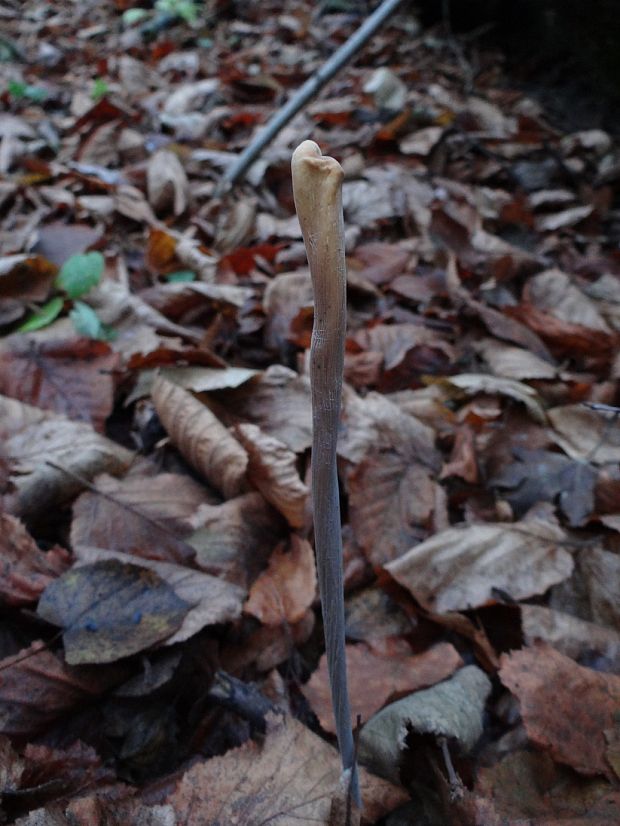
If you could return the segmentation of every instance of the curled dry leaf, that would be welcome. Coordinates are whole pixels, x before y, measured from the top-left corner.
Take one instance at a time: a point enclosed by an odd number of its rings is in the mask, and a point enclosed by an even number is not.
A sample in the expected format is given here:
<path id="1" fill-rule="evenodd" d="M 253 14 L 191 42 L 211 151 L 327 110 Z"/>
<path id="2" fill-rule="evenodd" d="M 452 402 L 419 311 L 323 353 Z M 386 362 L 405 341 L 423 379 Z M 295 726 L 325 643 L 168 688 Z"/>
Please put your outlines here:
<path id="1" fill-rule="evenodd" d="M 620 706 L 620 676 L 602 673 L 580 666 L 547 644 L 541 644 L 503 656 L 499 674 L 501 681 L 519 700 L 521 713 L 529 738 L 540 748 L 548 749 L 553 759 L 571 766 L 578 772 L 589 775 L 602 774 L 613 780 L 615 775 L 608 761 L 606 734 L 617 726 L 617 713 Z"/>
<path id="2" fill-rule="evenodd" d="M 341 770 L 337 751 L 293 718 L 268 714 L 268 734 L 261 746 L 251 741 L 225 755 L 196 764 L 185 773 L 166 802 L 172 805 L 180 822 L 233 823 L 259 824 L 264 823 L 294 823 L 298 826 L 329 826 L 331 801 L 337 795 Z M 405 794 L 391 784 L 361 770 L 360 779 L 364 823 L 374 823 L 406 799 Z"/>
<path id="3" fill-rule="evenodd" d="M 464 664 L 455 647 L 447 643 L 442 643 L 418 655 L 390 657 L 377 655 L 365 644 L 347 645 L 347 667 L 352 714 L 350 723 L 355 727 L 357 716 L 361 716 L 362 723 L 367 720 L 395 695 L 413 692 L 433 685 L 451 676 L 455 670 Z M 317 715 L 323 728 L 330 733 L 335 733 L 327 669 L 327 656 L 323 654 L 317 669 L 301 690 Z"/>
<path id="4" fill-rule="evenodd" d="M 234 427 L 234 432 L 247 452 L 249 460 L 247 476 L 263 495 L 286 519 L 292 528 L 299 528 L 304 525 L 306 518 L 306 506 L 309 492 L 307 487 L 300 478 L 296 465 L 296 455 L 283 443 L 277 439 L 262 432 L 260 428 L 252 424 L 241 424 Z"/>
<path id="5" fill-rule="evenodd" d="M 186 173 L 177 155 L 166 149 L 157 151 L 150 159 L 147 166 L 147 187 L 149 203 L 158 214 L 171 209 L 175 216 L 179 216 L 186 210 L 188 202 L 189 186 Z"/>
<path id="6" fill-rule="evenodd" d="M 483 374 L 461 374 L 454 376 L 450 376 L 446 381 L 452 386 L 457 388 L 468 395 L 484 394 L 505 396 L 523 404 L 534 420 L 544 424 L 546 420 L 544 409 L 536 391 L 531 387 L 521 382 L 509 379 L 500 378 Z"/>
<path id="7" fill-rule="evenodd" d="M 80 548 L 77 554 L 79 561 L 77 565 L 113 560 L 152 571 L 173 589 L 178 598 L 191 607 L 178 631 L 167 638 L 165 644 L 170 645 L 186 640 L 207 626 L 234 620 L 240 616 L 245 592 L 242 588 L 190 568 L 174 564 L 143 559 L 112 551 L 95 548 Z"/>
<path id="8" fill-rule="evenodd" d="M 185 390 L 159 376 L 153 385 L 152 398 L 158 414 L 173 443 L 184 457 L 202 476 L 228 499 L 238 495 L 244 486 L 248 457 L 244 449 L 207 407 Z"/>
<path id="9" fill-rule="evenodd" d="M 244 611 L 256 617 L 265 625 L 278 625 L 284 622 L 290 624 L 298 622 L 314 602 L 316 595 L 316 569 L 313 549 L 309 542 L 293 534 L 290 540 L 290 546 L 288 550 L 281 544 L 274 551 L 270 559 L 268 568 L 252 585 Z"/>
<path id="10" fill-rule="evenodd" d="M 35 602 L 49 583 L 64 572 L 70 563 L 70 554 L 58 545 L 46 552 L 42 551 L 19 520 L 7 514 L 0 513 L 0 566 L 2 570 L 2 577 L 0 581 L 0 599 L 7 605 L 20 606 Z"/>
<path id="11" fill-rule="evenodd" d="M 48 650 L 42 642 L 34 642 L 30 647 L 21 651 L 16 655 L 0 660 L 0 731 L 9 736 L 30 737 L 42 731 L 49 723 L 76 707 L 94 699 L 112 686 L 121 682 L 126 678 L 126 669 L 109 668 L 105 670 L 84 668 L 76 669 L 69 666 L 59 657 Z"/>
<path id="12" fill-rule="evenodd" d="M 456 740 L 461 750 L 467 752 L 474 748 L 483 731 L 483 714 L 486 701 L 491 691 L 491 683 L 482 670 L 472 665 L 459 670 L 451 679 L 424 690 L 412 694 L 382 709 L 363 727 L 359 740 L 359 760 L 374 772 L 395 782 L 399 782 L 399 766 L 402 752 L 406 749 L 406 739 L 409 731 Z"/>
<path id="13" fill-rule="evenodd" d="M 86 423 L 76 422 L 38 409 L 9 398 L 0 396 L 0 434 L 5 438 L 4 449 L 10 460 L 10 479 L 17 491 L 5 497 L 5 506 L 16 515 L 33 516 L 70 499 L 84 488 L 81 478 L 89 481 L 99 473 L 121 473 L 129 464 L 133 455 L 128 450 L 98 434 Z"/>
<path id="14" fill-rule="evenodd" d="M 217 505 L 203 505 L 197 511 L 192 521 L 196 530 L 185 540 L 196 552 L 196 564 L 206 572 L 246 587 L 264 567 L 275 544 L 282 538 L 287 524 L 277 511 L 267 503 L 259 492 L 251 492 Z"/>
<path id="15" fill-rule="evenodd" d="M 201 505 L 210 503 L 210 499 L 205 489 L 187 476 L 161 473 L 156 476 L 133 475 L 120 480 L 104 475 L 95 480 L 97 491 L 84 492 L 74 504 L 71 531 L 71 544 L 74 549 L 83 546 L 108 548 L 148 558 L 181 563 L 190 561 L 194 555 L 193 548 L 183 540 L 192 530 L 190 519 Z"/>
<path id="16" fill-rule="evenodd" d="M 508 594 L 516 600 L 543 593 L 551 586 L 569 577 L 573 569 L 573 561 L 570 554 L 560 546 L 566 537 L 560 528 L 542 520 L 531 520 L 513 524 L 483 524 L 447 529 L 417 545 L 404 555 L 385 566 L 398 583 L 407 588 L 425 608 L 440 613 L 466 610 L 484 605 L 493 600 L 496 590 Z"/>

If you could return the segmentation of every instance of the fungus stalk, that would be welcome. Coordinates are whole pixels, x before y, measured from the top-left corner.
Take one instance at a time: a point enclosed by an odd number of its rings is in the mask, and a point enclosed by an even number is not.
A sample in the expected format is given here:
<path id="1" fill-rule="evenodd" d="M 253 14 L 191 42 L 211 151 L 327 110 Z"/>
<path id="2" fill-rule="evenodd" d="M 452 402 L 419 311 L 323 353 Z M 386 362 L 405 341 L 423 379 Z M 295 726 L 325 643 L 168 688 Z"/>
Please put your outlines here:
<path id="1" fill-rule="evenodd" d="M 342 546 L 336 452 L 342 390 L 346 317 L 346 274 L 344 252 L 344 223 L 342 209 L 342 168 L 335 159 L 323 156 L 317 144 L 308 140 L 298 146 L 292 157 L 293 194 L 308 258 L 314 293 L 314 318 L 310 354 L 310 370 L 313 428 L 312 459 L 312 491 L 315 545 L 332 702 L 343 769 L 351 771 L 351 790 L 356 803 L 360 802 L 346 673 Z"/>

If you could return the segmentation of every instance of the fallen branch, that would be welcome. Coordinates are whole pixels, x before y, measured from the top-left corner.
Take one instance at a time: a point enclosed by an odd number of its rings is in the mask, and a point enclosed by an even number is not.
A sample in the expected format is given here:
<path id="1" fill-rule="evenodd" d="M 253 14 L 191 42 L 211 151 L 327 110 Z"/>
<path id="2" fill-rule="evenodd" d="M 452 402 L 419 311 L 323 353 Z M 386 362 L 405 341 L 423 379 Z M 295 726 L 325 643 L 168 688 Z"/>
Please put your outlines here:
<path id="1" fill-rule="evenodd" d="M 234 183 L 242 177 L 249 167 L 262 151 L 302 107 L 318 93 L 323 87 L 365 44 L 375 32 L 396 9 L 403 0 L 385 0 L 363 24 L 332 56 L 320 69 L 305 82 L 302 86 L 270 120 L 262 131 L 255 137 L 238 158 L 224 173 L 215 191 L 215 195 L 220 195 L 227 191 Z"/>

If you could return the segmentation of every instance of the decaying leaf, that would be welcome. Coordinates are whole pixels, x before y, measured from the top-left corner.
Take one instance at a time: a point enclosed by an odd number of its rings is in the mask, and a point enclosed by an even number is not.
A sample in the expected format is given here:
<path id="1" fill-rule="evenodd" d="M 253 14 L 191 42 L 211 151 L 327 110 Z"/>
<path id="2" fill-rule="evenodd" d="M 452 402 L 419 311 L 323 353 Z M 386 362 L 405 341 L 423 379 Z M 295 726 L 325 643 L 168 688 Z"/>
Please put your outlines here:
<path id="1" fill-rule="evenodd" d="M 128 450 L 98 434 L 86 423 L 73 421 L 41 410 L 6 397 L 0 397 L 0 434 L 5 438 L 4 451 L 10 459 L 11 480 L 17 491 L 4 498 L 12 514 L 32 516 L 43 513 L 46 509 L 68 500 L 84 488 L 83 480 L 89 481 L 99 473 L 119 473 L 129 465 L 132 455 Z"/>
<path id="2" fill-rule="evenodd" d="M 243 489 L 248 461 L 247 453 L 241 444 L 229 432 L 206 406 L 184 389 L 158 376 L 153 387 L 152 396 L 158 414 L 172 441 L 189 463 L 211 484 L 228 499 L 238 495 Z"/>
<path id="3" fill-rule="evenodd" d="M 462 751 L 467 752 L 473 748 L 482 734 L 482 718 L 486 700 L 491 691 L 491 684 L 484 672 L 476 666 L 467 666 L 458 671 L 451 679 L 424 690 L 412 694 L 386 707 L 375 715 L 363 728 L 359 740 L 359 760 L 374 772 L 395 782 L 399 782 L 399 767 L 402 753 L 406 748 L 406 738 L 409 731 L 455 740 Z"/>
<path id="4" fill-rule="evenodd" d="M 540 748 L 548 749 L 553 759 L 571 766 L 577 771 L 587 775 L 603 774 L 612 780 L 615 775 L 606 757 L 607 745 L 604 731 L 614 729 L 620 701 L 620 676 L 605 674 L 580 666 L 548 645 L 540 644 L 503 656 L 499 675 L 501 680 L 519 700 L 521 713 L 530 739 Z"/>
<path id="5" fill-rule="evenodd" d="M 55 625 L 62 627 L 66 660 L 70 665 L 108 663 L 147 649 L 169 637 L 181 627 L 190 607 L 157 574 L 144 568 L 110 559 L 72 569 L 48 586 L 40 599 L 37 611 L 42 618 Z"/>
<path id="6" fill-rule="evenodd" d="M 425 535 L 437 502 L 437 486 L 432 475 L 427 468 L 404 455 L 393 451 L 370 451 L 349 475 L 347 483 L 349 493 L 350 521 L 357 542 L 368 560 L 375 566 L 380 566 L 401 556 L 414 543 Z"/>
<path id="7" fill-rule="evenodd" d="M 66 664 L 63 659 L 49 651 L 42 642 L 34 642 L 30 647 L 21 651 L 16 655 L 0 660 L 0 731 L 10 736 L 31 737 L 44 729 L 49 723 L 77 706 L 93 700 L 110 687 L 122 681 L 126 673 L 123 669 L 109 668 L 105 670 L 86 668 L 75 669 Z"/>
<path id="8" fill-rule="evenodd" d="M 119 359 L 104 342 L 85 339 L 65 340 L 47 340 L 47 330 L 37 334 L 12 336 L 2 339 L 0 346 L 0 393 L 16 398 L 23 402 L 64 415 L 70 420 L 90 422 L 98 431 L 103 431 L 105 420 L 112 411 L 114 386 L 113 373 Z"/>
<path id="9" fill-rule="evenodd" d="M 314 602 L 316 595 L 316 570 L 313 549 L 309 542 L 293 534 L 290 541 L 290 546 L 288 550 L 281 544 L 275 549 L 269 561 L 269 566 L 265 572 L 261 574 L 251 587 L 244 611 L 254 616 L 266 625 L 278 625 L 284 622 L 292 624 L 299 621 Z"/>
<path id="10" fill-rule="evenodd" d="M 347 667 L 352 715 L 351 724 L 355 727 L 357 716 L 361 717 L 362 724 L 367 720 L 395 695 L 413 692 L 433 685 L 450 677 L 455 670 L 464 664 L 455 648 L 447 643 L 442 643 L 418 655 L 388 657 L 376 654 L 365 644 L 347 645 Z M 323 654 L 317 669 L 302 689 L 305 697 L 318 717 L 323 728 L 334 735 L 335 729 L 327 669 L 327 657 Z"/>
<path id="11" fill-rule="evenodd" d="M 196 564 L 206 572 L 243 586 L 253 581 L 266 564 L 269 555 L 286 530 L 286 523 L 274 508 L 257 492 L 251 492 L 227 501 L 219 505 L 201 505 L 192 520 L 195 530 L 185 541 L 196 551 Z"/>
<path id="12" fill-rule="evenodd" d="M 242 424 L 235 427 L 233 431 L 247 452 L 249 460 L 247 475 L 249 479 L 263 495 L 287 520 L 292 528 L 299 528 L 304 525 L 306 518 L 306 507 L 309 491 L 304 482 L 300 479 L 296 464 L 296 456 L 283 442 L 262 432 L 260 428 L 252 424 Z"/>
<path id="13" fill-rule="evenodd" d="M 493 373 L 498 377 L 516 380 L 547 379 L 554 379 L 559 371 L 553 364 L 530 351 L 522 348 L 508 345 L 493 339 L 484 339 L 476 344 L 476 350 L 481 354 Z"/>
<path id="14" fill-rule="evenodd" d="M 459 611 L 481 606 L 493 600 L 495 591 L 508 594 L 516 600 L 543 593 L 550 587 L 570 576 L 573 566 L 572 556 L 560 546 L 565 538 L 562 530 L 550 523 L 540 520 L 530 520 L 512 524 L 482 524 L 447 529 L 417 545 L 404 555 L 385 566 L 395 580 L 408 589 L 423 606 L 435 612 Z"/>
<path id="15" fill-rule="evenodd" d="M 143 559 L 116 552 L 103 549 L 83 547 L 78 552 L 79 561 L 77 565 L 115 560 L 126 565 L 137 566 L 154 573 L 172 589 L 180 601 L 189 606 L 179 629 L 164 641 L 167 646 L 186 640 L 207 626 L 222 623 L 236 619 L 241 613 L 245 590 L 240 587 L 191 568 L 174 564 Z"/>
<path id="16" fill-rule="evenodd" d="M 597 465 L 620 461 L 620 428 L 614 418 L 609 418 L 596 411 L 580 405 L 569 405 L 548 410 L 548 416 L 553 428 L 551 435 L 560 447 L 573 459 L 587 461 Z"/>
<path id="17" fill-rule="evenodd" d="M 468 395 L 484 394 L 506 396 L 524 405 L 534 420 L 544 424 L 546 420 L 545 413 L 537 393 L 531 386 L 511 379 L 500 378 L 483 374 L 460 374 L 455 376 L 451 376 L 445 381 Z"/>
<path id="18" fill-rule="evenodd" d="M 172 805 L 180 822 L 229 823 L 238 822 L 248 824 L 272 823 L 276 826 L 295 823 L 299 826 L 328 826 L 332 798 L 337 795 L 341 768 L 337 753 L 334 749 L 293 718 L 270 715 L 268 719 L 268 733 L 262 746 L 250 742 L 226 754 L 195 765 L 185 773 L 166 802 Z M 362 771 L 359 779 L 364 807 L 363 816 L 367 823 L 373 823 L 405 800 L 405 795 L 391 784 Z"/>
<path id="19" fill-rule="evenodd" d="M 7 514 L 0 513 L 0 566 L 2 570 L 0 581 L 0 599 L 8 605 L 26 605 L 36 601 L 49 583 L 64 572 L 70 563 L 70 554 L 58 545 L 46 552 L 42 551 L 19 520 Z"/>
<path id="20" fill-rule="evenodd" d="M 170 208 L 175 216 L 181 215 L 186 209 L 188 201 L 188 180 L 184 169 L 177 155 L 169 150 L 160 150 L 151 157 L 147 166 L 147 186 L 149 203 L 157 213 L 163 213 Z"/>
<path id="21" fill-rule="evenodd" d="M 187 563 L 194 555 L 194 551 L 183 539 L 192 531 L 191 518 L 200 506 L 211 502 L 207 491 L 187 476 L 161 473 L 155 476 L 131 475 L 121 480 L 106 475 L 95 478 L 96 492 L 91 490 L 84 493 L 74 502 L 71 530 L 71 547 L 90 546 L 113 549 L 126 553 L 164 561 Z"/>

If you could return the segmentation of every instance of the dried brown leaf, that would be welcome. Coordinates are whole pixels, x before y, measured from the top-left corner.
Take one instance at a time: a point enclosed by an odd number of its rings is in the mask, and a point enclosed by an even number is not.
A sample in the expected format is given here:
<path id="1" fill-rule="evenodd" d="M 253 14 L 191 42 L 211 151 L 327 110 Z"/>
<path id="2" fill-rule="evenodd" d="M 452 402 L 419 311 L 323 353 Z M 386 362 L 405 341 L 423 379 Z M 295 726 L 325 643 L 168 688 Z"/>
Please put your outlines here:
<path id="1" fill-rule="evenodd" d="M 620 676 L 600 673 L 578 665 L 545 643 L 503 655 L 499 674 L 501 681 L 519 700 L 521 713 L 530 739 L 540 748 L 548 749 L 553 759 L 571 766 L 578 772 L 588 775 L 602 774 L 613 780 L 614 776 L 606 757 L 605 731 L 614 728 L 620 700 Z"/>
<path id="2" fill-rule="evenodd" d="M 492 602 L 496 590 L 508 594 L 516 600 L 543 593 L 551 586 L 569 577 L 574 566 L 571 555 L 559 545 L 566 539 L 563 531 L 549 522 L 531 520 L 513 524 L 482 524 L 447 529 L 417 545 L 403 556 L 385 566 L 398 583 L 407 588 L 424 607 L 437 612 L 467 610 Z"/>
<path id="3" fill-rule="evenodd" d="M 42 551 L 19 520 L 7 514 L 0 513 L 0 564 L 2 571 L 0 582 L 0 599 L 8 605 L 26 605 L 36 601 L 48 584 L 65 571 L 70 562 L 70 555 L 61 546 L 56 546 L 46 552 Z"/>
<path id="4" fill-rule="evenodd" d="M 433 685 L 451 676 L 455 670 L 464 664 L 455 648 L 447 643 L 441 643 L 419 655 L 390 657 L 376 654 L 365 644 L 347 645 L 347 667 L 352 715 L 351 723 L 354 728 L 358 714 L 363 722 L 367 721 L 395 695 L 413 692 Z M 324 729 L 333 734 L 335 730 L 327 669 L 327 659 L 323 654 L 318 667 L 302 690 Z"/>
<path id="5" fill-rule="evenodd" d="M 284 516 L 293 528 L 301 528 L 306 520 L 306 507 L 309 493 L 308 488 L 300 478 L 296 464 L 296 455 L 283 442 L 262 432 L 260 428 L 252 424 L 242 424 L 235 427 L 233 431 L 247 452 L 249 462 L 247 474 L 249 479 L 269 502 Z"/>
<path id="6" fill-rule="evenodd" d="M 554 440 L 572 459 L 584 460 L 597 465 L 620 462 L 620 429 L 613 419 L 609 419 L 598 412 L 580 405 L 568 405 L 548 410 L 548 417 L 553 428 L 551 435 Z"/>
<path id="7" fill-rule="evenodd" d="M 189 186 L 186 173 L 177 155 L 169 150 L 161 149 L 151 157 L 147 166 L 147 189 L 149 202 L 157 214 L 171 210 L 175 216 L 179 216 L 186 210 L 188 203 L 188 190 Z"/>
<path id="8" fill-rule="evenodd" d="M 248 824 L 272 823 L 281 826 L 294 823 L 300 826 L 329 826 L 331 799 L 337 795 L 341 768 L 336 751 L 293 718 L 268 715 L 268 733 L 262 746 L 250 742 L 224 755 L 196 764 L 184 774 L 175 791 L 167 798 L 181 822 L 222 823 L 242 822 Z M 373 823 L 405 800 L 405 794 L 389 783 L 372 776 L 362 770 L 360 774 L 360 786 L 364 807 L 363 816 L 366 823 Z"/>
<path id="9" fill-rule="evenodd" d="M 158 376 L 153 386 L 152 397 L 158 414 L 172 441 L 189 463 L 211 484 L 227 498 L 231 498 L 241 493 L 244 485 L 248 459 L 246 451 L 206 406 L 184 389 Z"/>
<path id="10" fill-rule="evenodd" d="M 290 540 L 290 547 L 287 551 L 283 544 L 277 547 L 270 558 L 267 570 L 261 574 L 251 587 L 244 611 L 256 617 L 265 625 L 278 625 L 284 622 L 292 624 L 300 620 L 316 599 L 316 569 L 313 549 L 309 542 L 293 534 Z"/>

